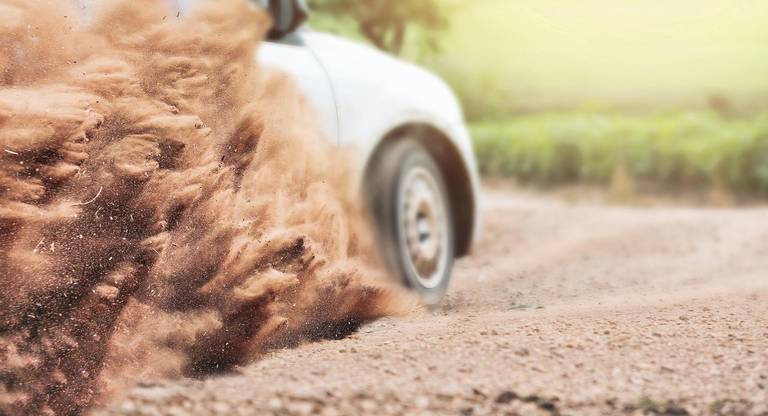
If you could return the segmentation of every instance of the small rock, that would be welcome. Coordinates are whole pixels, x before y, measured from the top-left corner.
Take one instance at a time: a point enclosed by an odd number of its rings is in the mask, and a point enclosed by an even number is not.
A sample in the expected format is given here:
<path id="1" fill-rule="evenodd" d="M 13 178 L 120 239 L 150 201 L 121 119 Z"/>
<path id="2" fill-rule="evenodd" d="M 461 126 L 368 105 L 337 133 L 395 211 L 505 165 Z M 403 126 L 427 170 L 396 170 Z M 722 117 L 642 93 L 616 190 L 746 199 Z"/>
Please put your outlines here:
<path id="1" fill-rule="evenodd" d="M 426 396 L 420 396 L 416 398 L 415 403 L 416 406 L 421 409 L 425 409 L 429 407 L 430 401 Z"/>
<path id="2" fill-rule="evenodd" d="M 496 398 L 495 402 L 499 404 L 507 404 L 517 399 L 518 395 L 514 392 L 510 391 L 504 391 Z"/>
<path id="3" fill-rule="evenodd" d="M 525 357 L 530 355 L 530 351 L 529 350 L 525 348 L 522 348 L 515 351 L 515 354 L 519 356 Z"/>
<path id="4" fill-rule="evenodd" d="M 270 399 L 268 404 L 270 409 L 270 410 L 275 411 L 280 410 L 284 407 L 283 403 L 281 399 L 275 397 L 275 398 Z"/>
<path id="5" fill-rule="evenodd" d="M 555 411 L 557 408 L 554 402 L 549 400 L 540 400 L 538 403 L 539 407 L 544 410 L 551 412 Z"/>
<path id="6" fill-rule="evenodd" d="M 122 413 L 127 414 L 132 414 L 136 412 L 136 406 L 134 402 L 130 400 L 126 400 L 121 404 L 120 409 Z"/>
<path id="7" fill-rule="evenodd" d="M 483 398 L 487 398 L 487 395 L 477 388 L 473 388 L 472 391 L 473 395 L 478 396 Z"/>

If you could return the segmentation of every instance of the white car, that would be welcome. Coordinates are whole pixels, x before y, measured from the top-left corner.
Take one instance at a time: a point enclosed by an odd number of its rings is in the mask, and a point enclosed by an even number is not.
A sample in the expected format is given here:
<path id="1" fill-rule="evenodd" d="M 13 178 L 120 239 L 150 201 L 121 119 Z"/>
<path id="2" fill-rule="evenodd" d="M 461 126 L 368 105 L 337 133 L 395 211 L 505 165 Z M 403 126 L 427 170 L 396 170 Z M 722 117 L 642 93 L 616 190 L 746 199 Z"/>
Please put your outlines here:
<path id="1" fill-rule="evenodd" d="M 471 143 L 459 103 L 450 89 L 442 80 L 423 69 L 363 45 L 324 33 L 313 31 L 304 25 L 308 12 L 302 0 L 262 0 L 262 5 L 269 10 L 275 23 L 268 42 L 262 45 L 259 54 L 260 64 L 280 69 L 291 74 L 316 109 L 323 129 L 342 146 L 355 146 L 361 153 L 365 164 L 363 187 L 378 225 L 385 259 L 393 271 L 401 275 L 406 285 L 419 293 L 427 304 L 436 304 L 448 288 L 454 258 L 468 253 L 478 228 L 478 175 Z"/>
<path id="2" fill-rule="evenodd" d="M 438 303 L 448 287 L 454 258 L 468 253 L 478 227 L 478 174 L 471 144 L 460 106 L 451 90 L 442 80 L 423 69 L 363 45 L 312 30 L 306 25 L 307 9 L 304 0 L 257 0 L 272 16 L 275 24 L 267 42 L 259 47 L 258 64 L 279 69 L 292 75 L 316 110 L 319 121 L 327 136 L 342 146 L 354 146 L 361 152 L 365 175 L 360 180 L 378 227 L 384 258 L 394 273 L 402 276 L 404 283 L 420 294 L 427 304 Z M 183 14 L 201 0 L 170 0 Z M 93 4 L 101 0 L 74 0 L 83 4 Z"/>

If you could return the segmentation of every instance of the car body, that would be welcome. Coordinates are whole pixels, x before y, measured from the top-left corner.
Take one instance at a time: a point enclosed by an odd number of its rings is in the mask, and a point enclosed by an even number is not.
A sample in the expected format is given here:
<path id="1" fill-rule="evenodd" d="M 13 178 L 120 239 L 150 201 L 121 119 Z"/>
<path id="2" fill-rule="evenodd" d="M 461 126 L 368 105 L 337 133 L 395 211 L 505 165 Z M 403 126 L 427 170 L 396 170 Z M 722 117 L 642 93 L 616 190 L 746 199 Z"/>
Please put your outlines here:
<path id="1" fill-rule="evenodd" d="M 437 303 L 445 292 L 454 258 L 468 253 L 478 230 L 478 173 L 470 139 L 459 103 L 449 87 L 438 77 L 421 68 L 364 45 L 313 30 L 306 24 L 307 10 L 303 0 L 252 0 L 255 7 L 263 7 L 272 14 L 274 24 L 268 40 L 260 46 L 257 56 L 258 65 L 281 70 L 291 75 L 316 112 L 318 122 L 326 136 L 340 146 L 354 147 L 359 152 L 364 174 L 360 183 L 378 225 L 385 259 L 394 272 L 402 275 L 406 284 L 420 293 L 427 303 Z M 182 16 L 202 0 L 168 0 Z M 75 0 L 86 13 L 101 0 Z"/>
<path id="2" fill-rule="evenodd" d="M 406 137 L 419 141 L 436 163 L 445 189 L 452 219 L 453 237 L 452 248 L 453 256 L 461 256 L 468 253 L 477 233 L 478 215 L 477 198 L 479 183 L 475 158 L 461 108 L 451 89 L 438 77 L 421 68 L 364 45 L 302 26 L 295 30 L 273 38 L 262 46 L 258 56 L 260 64 L 276 68 L 291 74 L 315 108 L 320 123 L 327 136 L 342 146 L 353 146 L 358 150 L 369 176 L 376 177 L 377 171 L 375 160 L 390 149 L 390 143 Z M 418 290 L 429 304 L 438 302 L 447 287 Z M 364 192 L 377 192 L 369 186 L 364 183 Z M 383 238 L 397 239 L 384 233 Z M 386 200 L 374 204 L 387 204 Z M 396 216 L 391 212 L 384 216 Z"/>
<path id="3" fill-rule="evenodd" d="M 425 141 L 427 147 L 432 149 L 452 188 L 448 191 L 457 193 L 451 202 L 460 205 L 461 219 L 458 254 L 462 255 L 468 252 L 477 230 L 477 197 L 479 182 L 472 145 L 459 103 L 449 87 L 438 77 L 421 68 L 364 45 L 335 36 L 303 27 L 291 35 L 289 41 L 272 40 L 262 45 L 258 55 L 259 63 L 291 74 L 313 105 L 320 124 L 327 136 L 342 146 L 352 146 L 360 152 L 362 162 L 367 166 L 386 141 L 404 130 L 410 130 Z"/>

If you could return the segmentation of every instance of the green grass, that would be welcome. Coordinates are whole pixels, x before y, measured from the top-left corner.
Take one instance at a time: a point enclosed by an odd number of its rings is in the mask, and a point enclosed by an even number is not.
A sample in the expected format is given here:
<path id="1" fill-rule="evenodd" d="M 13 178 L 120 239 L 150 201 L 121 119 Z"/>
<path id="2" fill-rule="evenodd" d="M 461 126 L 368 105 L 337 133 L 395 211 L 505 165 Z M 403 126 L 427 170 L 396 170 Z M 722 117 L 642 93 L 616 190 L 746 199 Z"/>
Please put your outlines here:
<path id="1" fill-rule="evenodd" d="M 768 114 L 746 118 L 730 119 L 713 112 L 681 112 L 652 115 L 630 115 L 622 113 L 570 111 L 520 115 L 506 120 L 477 122 L 470 125 L 482 173 L 489 176 L 515 178 L 524 183 L 551 185 L 582 183 L 608 185 L 625 176 L 631 181 L 654 184 L 662 188 L 718 187 L 735 193 L 768 195 Z"/>

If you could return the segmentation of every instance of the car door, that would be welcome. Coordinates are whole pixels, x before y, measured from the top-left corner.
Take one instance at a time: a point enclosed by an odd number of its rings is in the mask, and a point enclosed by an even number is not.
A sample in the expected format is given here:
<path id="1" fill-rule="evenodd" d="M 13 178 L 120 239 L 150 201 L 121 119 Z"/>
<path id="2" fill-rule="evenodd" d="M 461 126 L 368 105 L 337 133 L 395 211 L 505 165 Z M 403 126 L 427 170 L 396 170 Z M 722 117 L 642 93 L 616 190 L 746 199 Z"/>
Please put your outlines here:
<path id="1" fill-rule="evenodd" d="M 298 85 L 300 89 L 315 110 L 318 123 L 328 139 L 334 143 L 338 143 L 339 137 L 339 123 L 334 92 L 329 78 L 325 69 L 312 51 L 303 41 L 301 32 L 296 32 L 278 41 L 266 41 L 261 45 L 257 55 L 257 64 L 267 68 L 277 69 L 289 74 Z"/>

